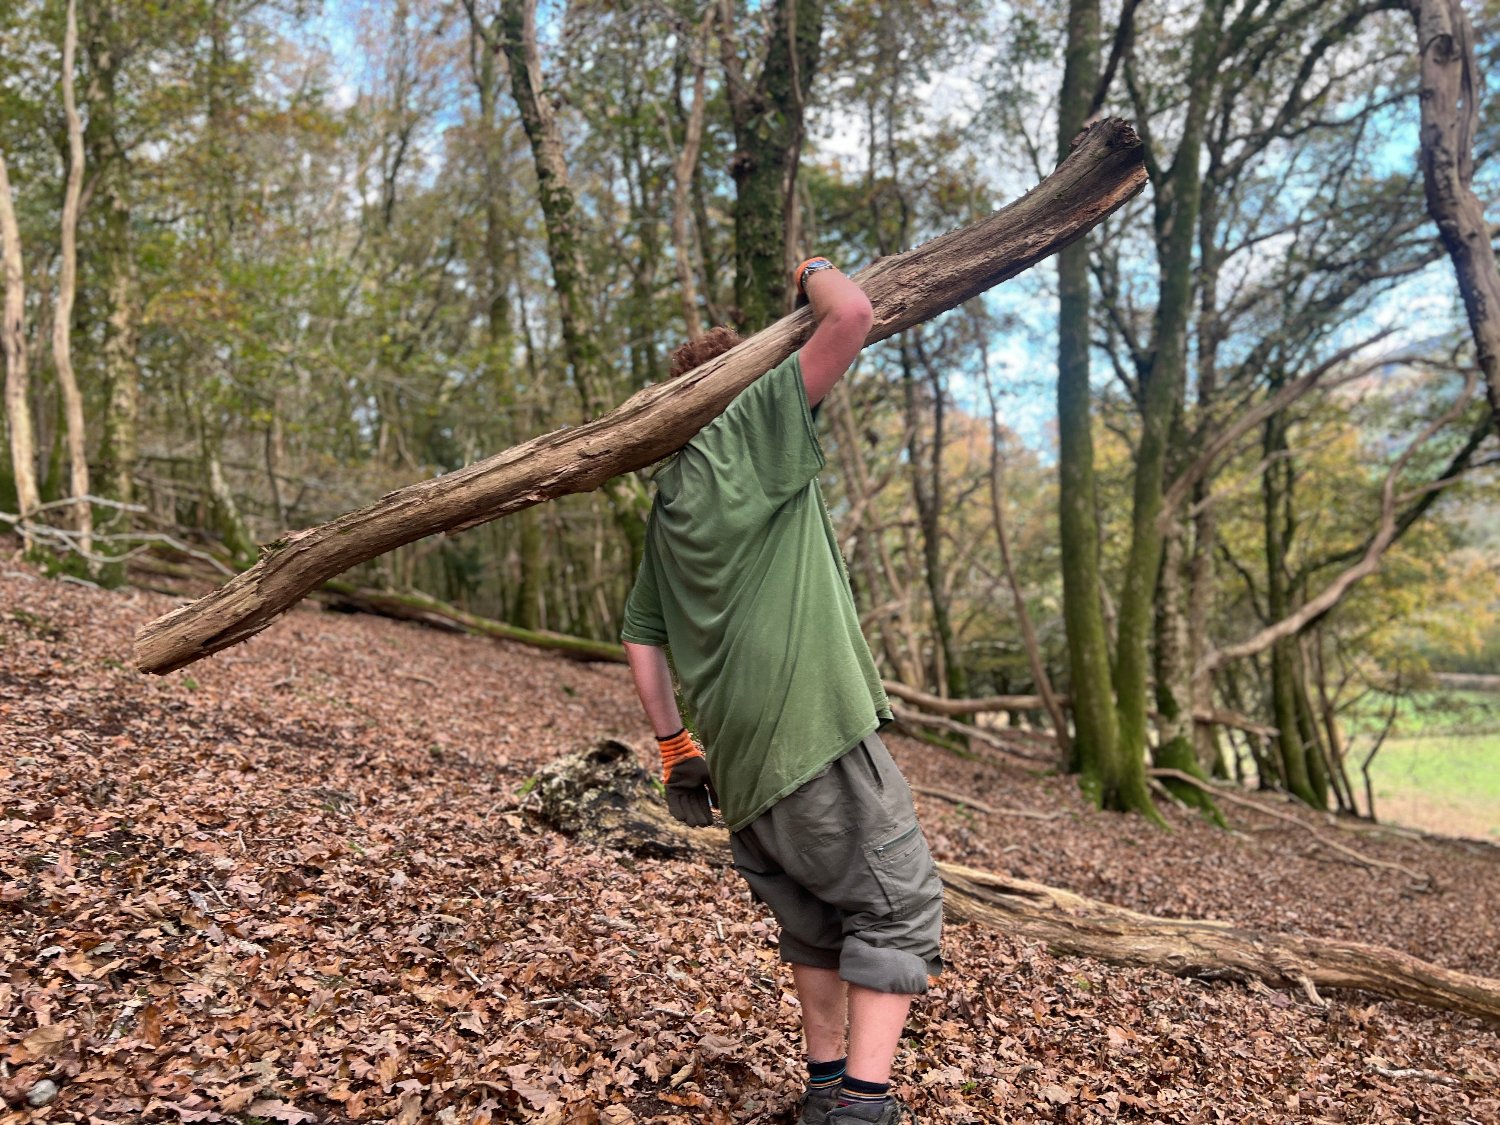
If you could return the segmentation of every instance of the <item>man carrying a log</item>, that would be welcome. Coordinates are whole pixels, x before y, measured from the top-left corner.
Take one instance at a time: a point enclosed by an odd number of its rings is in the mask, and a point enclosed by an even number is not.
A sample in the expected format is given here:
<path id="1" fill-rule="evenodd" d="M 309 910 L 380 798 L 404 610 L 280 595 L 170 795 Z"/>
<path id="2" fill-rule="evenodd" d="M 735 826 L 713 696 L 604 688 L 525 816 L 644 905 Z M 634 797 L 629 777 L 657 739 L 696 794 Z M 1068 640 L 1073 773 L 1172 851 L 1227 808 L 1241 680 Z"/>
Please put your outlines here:
<path id="1" fill-rule="evenodd" d="M 715 799 L 730 831 L 735 866 L 781 923 L 780 958 L 790 963 L 802 1010 L 810 1080 L 801 1106 L 801 1123 L 874 1122 L 891 1125 L 910 1116 L 889 1092 L 891 1066 L 912 999 L 940 969 L 941 887 L 905 781 L 875 731 L 892 716 L 855 608 L 837 540 L 817 482 L 824 460 L 815 426 L 816 408 L 862 349 L 873 320 L 871 306 L 861 289 L 821 257 L 799 266 L 796 282 L 817 324 L 803 348 L 749 386 L 659 471 L 642 564 L 625 609 L 622 636 L 638 692 L 661 747 L 669 810 L 689 825 L 708 826 Z M 674 375 L 697 366 L 738 342 L 730 330 L 718 329 L 674 355 Z M 684 730 L 665 649 L 670 648 L 684 701 L 709 753 Z"/>

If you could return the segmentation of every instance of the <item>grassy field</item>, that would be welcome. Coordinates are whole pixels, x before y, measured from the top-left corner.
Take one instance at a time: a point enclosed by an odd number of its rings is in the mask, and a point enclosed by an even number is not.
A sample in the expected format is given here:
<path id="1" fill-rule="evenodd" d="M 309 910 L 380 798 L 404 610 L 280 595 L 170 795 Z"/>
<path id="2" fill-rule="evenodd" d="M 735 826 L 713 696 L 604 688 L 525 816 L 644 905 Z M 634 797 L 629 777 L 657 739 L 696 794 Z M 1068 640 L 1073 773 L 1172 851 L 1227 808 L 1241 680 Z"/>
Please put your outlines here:
<path id="1" fill-rule="evenodd" d="M 1454 835 L 1500 839 L 1500 694 L 1469 692 L 1429 692 L 1399 700 L 1395 724 L 1370 768 L 1378 818 L 1383 821 Z M 1390 699 L 1370 700 L 1347 724 L 1354 742 L 1350 768 L 1355 787 L 1363 785 L 1357 769 L 1389 713 Z"/>

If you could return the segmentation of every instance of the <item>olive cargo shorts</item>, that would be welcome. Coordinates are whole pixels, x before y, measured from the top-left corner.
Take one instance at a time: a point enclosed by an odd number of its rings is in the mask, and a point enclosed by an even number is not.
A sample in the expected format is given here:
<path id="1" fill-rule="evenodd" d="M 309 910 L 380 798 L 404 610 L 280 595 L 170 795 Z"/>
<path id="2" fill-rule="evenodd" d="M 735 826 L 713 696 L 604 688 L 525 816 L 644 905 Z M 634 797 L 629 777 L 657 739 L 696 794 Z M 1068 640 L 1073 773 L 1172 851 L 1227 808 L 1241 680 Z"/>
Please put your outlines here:
<path id="1" fill-rule="evenodd" d="M 874 733 L 730 838 L 735 866 L 781 923 L 780 953 L 782 961 L 838 970 L 842 980 L 878 991 L 909 994 L 926 992 L 929 977 L 942 970 L 940 951 L 942 888 L 924 836 L 916 819 L 910 788 L 879 738 Z"/>

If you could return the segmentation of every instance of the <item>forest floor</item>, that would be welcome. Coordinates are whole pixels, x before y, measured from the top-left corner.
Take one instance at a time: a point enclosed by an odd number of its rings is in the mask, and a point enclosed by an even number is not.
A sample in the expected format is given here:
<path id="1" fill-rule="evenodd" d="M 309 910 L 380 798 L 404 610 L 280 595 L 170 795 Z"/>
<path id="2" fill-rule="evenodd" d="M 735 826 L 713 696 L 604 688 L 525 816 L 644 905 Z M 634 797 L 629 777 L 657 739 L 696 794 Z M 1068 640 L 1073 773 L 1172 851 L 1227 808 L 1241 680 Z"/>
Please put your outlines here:
<path id="1" fill-rule="evenodd" d="M 12 569 L 0 574 L 0 1088 L 0 1121 L 466 1122 L 787 1122 L 802 1081 L 796 1005 L 766 917 L 731 871 L 709 863 L 645 860 L 601 850 L 540 827 L 525 810 L 525 780 L 551 758 L 607 734 L 652 746 L 623 666 L 577 664 L 519 647 L 372 618 L 298 610 L 249 643 L 161 679 L 130 670 L 133 630 L 174 603 L 139 591 L 102 592 Z M 1337 992 L 1320 1008 L 1302 994 L 1063 957 L 968 923 L 945 931 L 946 973 L 915 1009 L 898 1063 L 900 1091 L 929 1122 L 1500 1122 L 1500 1033 L 1469 1018 Z M 1395 869 L 1360 867 L 1287 822 L 1228 804 L 1229 832 L 1170 808 L 1171 833 L 1087 807 L 1070 780 L 1009 764 L 970 762 L 893 733 L 886 741 L 911 780 L 1051 817 L 986 816 L 919 796 L 919 808 L 938 857 L 1027 877 L 1139 910 L 1383 944 L 1465 971 L 1500 978 L 1500 850 L 1490 844 L 1321 828 L 1374 858 L 1426 872 L 1426 890 Z M 24 1097 L 59 1087 L 50 1105 L 28 1110 Z"/>

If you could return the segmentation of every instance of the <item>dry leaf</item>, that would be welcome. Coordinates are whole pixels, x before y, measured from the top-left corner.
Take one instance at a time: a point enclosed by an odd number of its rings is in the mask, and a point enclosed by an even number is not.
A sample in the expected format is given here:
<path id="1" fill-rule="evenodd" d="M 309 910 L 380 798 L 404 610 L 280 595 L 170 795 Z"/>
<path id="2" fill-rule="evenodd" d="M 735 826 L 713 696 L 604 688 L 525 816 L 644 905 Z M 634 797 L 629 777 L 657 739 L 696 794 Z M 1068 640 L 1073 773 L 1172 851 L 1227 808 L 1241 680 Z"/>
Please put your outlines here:
<path id="1" fill-rule="evenodd" d="M 39 1028 L 22 1038 L 22 1044 L 35 1058 L 45 1058 L 57 1054 L 70 1036 L 70 1028 L 65 1024 L 50 1024 Z"/>

